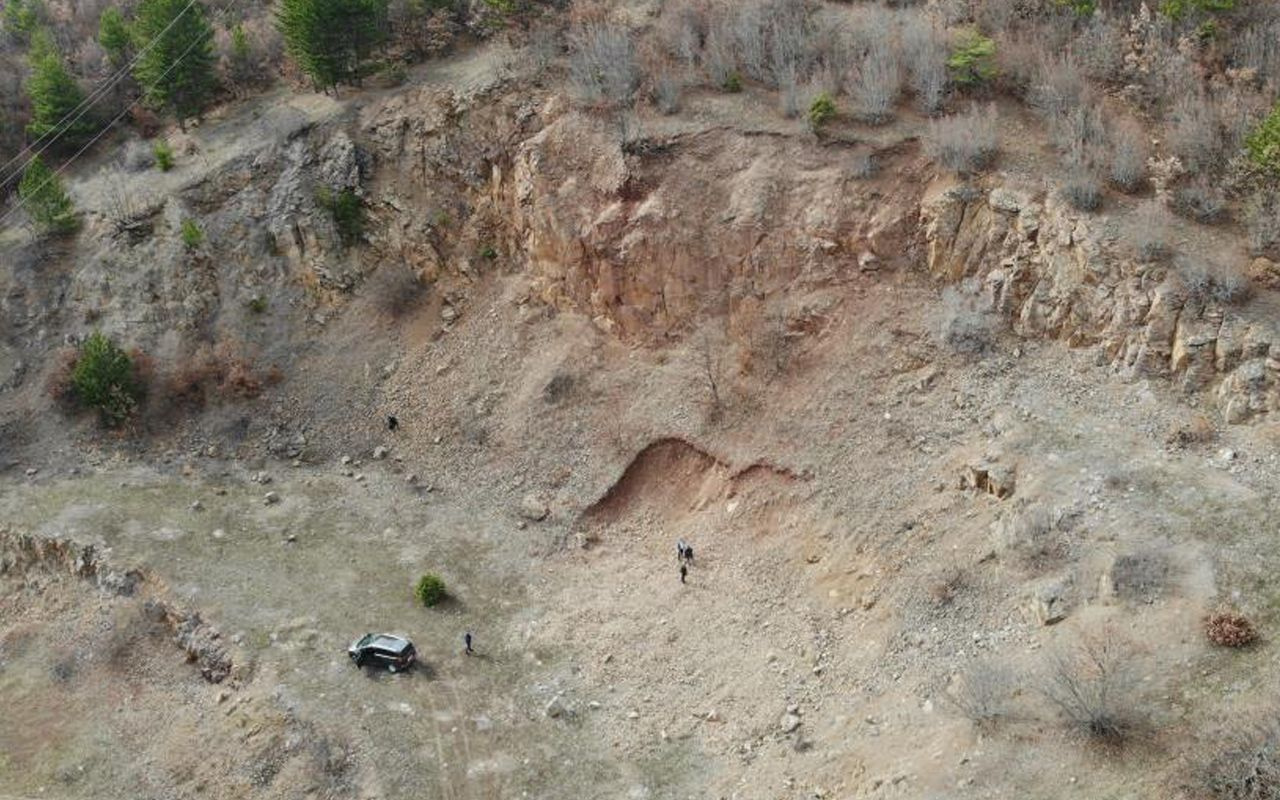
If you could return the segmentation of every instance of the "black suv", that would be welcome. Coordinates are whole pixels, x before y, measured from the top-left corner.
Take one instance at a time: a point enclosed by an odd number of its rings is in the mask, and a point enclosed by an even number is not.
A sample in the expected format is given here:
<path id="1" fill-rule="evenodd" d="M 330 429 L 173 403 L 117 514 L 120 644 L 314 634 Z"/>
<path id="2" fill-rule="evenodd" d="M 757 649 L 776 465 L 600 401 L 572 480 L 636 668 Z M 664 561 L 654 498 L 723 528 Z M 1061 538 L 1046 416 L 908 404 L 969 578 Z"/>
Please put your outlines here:
<path id="1" fill-rule="evenodd" d="M 354 642 L 348 649 L 348 654 L 358 668 L 367 665 L 385 666 L 392 673 L 410 668 L 417 657 L 414 645 L 405 638 L 389 634 L 375 634 L 369 633 Z"/>

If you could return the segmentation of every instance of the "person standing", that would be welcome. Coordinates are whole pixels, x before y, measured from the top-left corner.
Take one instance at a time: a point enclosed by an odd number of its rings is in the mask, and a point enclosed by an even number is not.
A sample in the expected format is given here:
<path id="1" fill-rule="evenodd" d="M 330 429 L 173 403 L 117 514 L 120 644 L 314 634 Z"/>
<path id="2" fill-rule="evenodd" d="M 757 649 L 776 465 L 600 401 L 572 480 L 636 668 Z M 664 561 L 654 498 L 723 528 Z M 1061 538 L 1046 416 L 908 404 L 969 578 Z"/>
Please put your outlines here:
<path id="1" fill-rule="evenodd" d="M 464 633 L 465 654 L 469 656 L 474 654 L 472 643 L 473 641 L 473 637 L 472 632 L 468 631 Z"/>
<path id="2" fill-rule="evenodd" d="M 683 563 L 681 563 L 680 568 L 680 579 L 682 584 L 686 583 L 687 570 L 687 566 Z"/>

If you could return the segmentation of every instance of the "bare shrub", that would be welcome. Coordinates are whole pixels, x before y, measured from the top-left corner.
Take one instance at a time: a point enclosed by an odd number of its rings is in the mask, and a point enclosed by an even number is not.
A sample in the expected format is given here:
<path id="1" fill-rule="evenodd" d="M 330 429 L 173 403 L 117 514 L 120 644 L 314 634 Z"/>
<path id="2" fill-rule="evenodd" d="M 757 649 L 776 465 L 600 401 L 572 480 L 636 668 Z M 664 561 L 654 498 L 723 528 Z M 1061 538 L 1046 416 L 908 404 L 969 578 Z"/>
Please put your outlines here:
<path id="1" fill-rule="evenodd" d="M 768 43 L 768 83 L 777 88 L 785 75 L 795 76 L 798 80 L 808 75 L 816 58 L 814 50 L 814 30 L 812 22 L 812 9 L 805 0 L 774 0 L 766 6 L 769 20 L 766 32 Z"/>
<path id="2" fill-rule="evenodd" d="M 1140 260 L 1151 262 L 1163 260 L 1171 254 L 1170 235 L 1167 213 L 1158 202 L 1149 200 L 1142 203 L 1137 210 L 1129 236 L 1136 255 Z"/>
<path id="3" fill-rule="evenodd" d="M 984 309 L 975 287 L 946 287 L 942 293 L 943 310 L 940 333 L 942 341 L 957 353 L 973 356 L 980 355 L 990 350 L 996 337 L 997 325 L 993 314 Z"/>
<path id="4" fill-rule="evenodd" d="M 1222 222 L 1227 218 L 1228 207 L 1226 198 L 1222 189 L 1202 178 L 1174 189 L 1170 202 L 1172 209 L 1180 215 L 1204 224 L 1214 224 Z"/>
<path id="5" fill-rule="evenodd" d="M 1095 211 L 1101 207 L 1103 199 L 1103 189 L 1101 181 L 1097 178 L 1087 166 L 1080 165 L 1077 169 L 1073 170 L 1066 182 L 1060 190 L 1060 196 L 1074 208 L 1083 211 Z"/>
<path id="6" fill-rule="evenodd" d="M 922 112 L 932 115 L 941 111 L 947 92 L 949 76 L 947 66 L 948 46 L 944 33 L 925 15 L 915 15 L 909 18 L 903 30 L 903 53 L 909 84 L 917 105 Z"/>
<path id="7" fill-rule="evenodd" d="M 738 64 L 732 32 L 725 23 L 721 22 L 712 30 L 707 39 L 703 59 L 703 64 L 711 84 L 718 88 L 727 89 L 738 74 Z"/>
<path id="8" fill-rule="evenodd" d="M 198 408 L 214 397 L 224 400 L 256 398 L 260 393 L 264 384 L 279 380 L 278 372 L 273 370 L 264 375 L 259 373 L 236 344 L 229 342 L 222 342 L 216 345 L 203 344 L 169 376 L 165 398 L 175 408 Z"/>
<path id="9" fill-rule="evenodd" d="M 630 31 L 623 26 L 601 22 L 588 22 L 572 32 L 570 38 L 570 82 L 576 95 L 581 102 L 591 105 L 617 108 L 629 106 L 639 80 L 639 71 Z"/>
<path id="10" fill-rule="evenodd" d="M 369 293 L 374 304 L 382 311 L 393 317 L 400 317 L 414 306 L 424 296 L 425 288 L 415 273 L 407 267 L 397 264 L 388 264 L 377 270 L 369 281 Z"/>
<path id="11" fill-rule="evenodd" d="M 994 660 L 985 660 L 972 663 L 963 674 L 954 679 L 943 695 L 949 705 L 979 727 L 988 728 L 1009 716 L 1011 699 L 1016 685 L 1016 676 L 1008 667 Z"/>
<path id="12" fill-rule="evenodd" d="M 983 107 L 975 103 L 965 112 L 930 121 L 926 143 L 926 152 L 933 158 L 952 170 L 963 174 L 981 171 L 993 163 L 998 152 L 997 112 L 994 102 Z"/>
<path id="13" fill-rule="evenodd" d="M 654 78 L 651 93 L 652 101 L 661 113 L 668 115 L 676 114 L 680 109 L 683 86 L 681 79 L 669 72 L 662 72 Z"/>
<path id="14" fill-rule="evenodd" d="M 1108 631 L 1100 635 L 1083 637 L 1071 646 L 1052 649 L 1046 655 L 1045 669 L 1040 682 L 1040 691 L 1061 713 L 1066 723 L 1091 741 L 1112 746 L 1122 745 L 1141 729 L 1144 722 L 1139 695 L 1139 676 L 1135 669 L 1135 652 L 1125 640 Z"/>
<path id="15" fill-rule="evenodd" d="M 1112 85 L 1121 85 L 1125 76 L 1125 54 L 1127 49 L 1124 40 L 1124 31 L 1108 17 L 1098 15 L 1091 18 L 1072 44 L 1072 50 L 1076 59 L 1087 76 L 1096 81 Z"/>
<path id="16" fill-rule="evenodd" d="M 1263 704 L 1253 715 L 1234 716 L 1217 731 L 1197 744 L 1195 760 L 1189 769 L 1184 789 L 1198 797 L 1205 797 L 1209 800 L 1280 800 L 1280 711 L 1272 704 Z"/>
<path id="17" fill-rule="evenodd" d="M 1280 190 L 1266 188 L 1258 190 L 1251 194 L 1244 203 L 1243 216 L 1247 234 L 1250 252 L 1255 256 L 1273 253 L 1280 248 Z"/>
<path id="18" fill-rule="evenodd" d="M 1152 549 L 1144 549 L 1116 557 L 1110 569 L 1110 580 L 1112 592 L 1119 598 L 1129 601 L 1148 601 L 1160 595 L 1166 587 L 1171 569 L 1168 557 L 1163 551 Z"/>
<path id="19" fill-rule="evenodd" d="M 944 608 L 953 604 L 958 596 L 964 591 L 968 584 L 968 577 L 961 568 L 953 566 L 945 569 L 932 579 L 928 587 L 928 592 L 931 603 L 938 608 Z"/>
<path id="20" fill-rule="evenodd" d="M 1185 92 L 1178 98 L 1170 115 L 1168 138 L 1171 149 L 1191 172 L 1206 172 L 1215 169 L 1223 160 L 1222 137 L 1217 109 L 1210 99 L 1203 92 Z"/>
<path id="21" fill-rule="evenodd" d="M 900 91 L 901 79 L 898 55 L 886 31 L 886 35 L 877 37 L 869 46 L 850 84 L 855 116 L 864 121 L 879 124 L 890 119 Z"/>
<path id="22" fill-rule="evenodd" d="M 1209 301 L 1224 305 L 1228 305 L 1241 302 L 1249 297 L 1252 287 L 1247 277 L 1231 266 L 1215 265 L 1194 257 L 1185 255 L 1176 258 L 1174 266 L 1191 299 L 1203 302 Z"/>
<path id="23" fill-rule="evenodd" d="M 709 18 L 706 4 L 697 0 L 675 4 L 667 4 L 658 28 L 658 38 L 669 55 L 679 60 L 687 67 L 692 67 L 696 62 L 709 32 Z"/>
<path id="24" fill-rule="evenodd" d="M 858 151 L 851 157 L 850 176 L 857 179 L 864 179 L 869 178 L 875 174 L 876 170 L 876 165 L 873 153 L 869 151 Z"/>
<path id="25" fill-rule="evenodd" d="M 1126 119 L 1114 127 L 1110 136 L 1111 143 L 1109 177 L 1112 184 L 1123 192 L 1132 192 L 1142 187 L 1146 180 L 1146 168 L 1149 152 L 1146 134 L 1141 125 L 1132 119 Z"/>
<path id="26" fill-rule="evenodd" d="M 1029 99 L 1033 107 L 1045 118 L 1055 145 L 1064 150 L 1074 139 L 1067 133 L 1071 128 L 1070 118 L 1077 115 L 1085 103 L 1090 91 L 1087 79 L 1075 60 L 1069 55 L 1041 59 L 1035 80 L 1029 90 Z"/>
<path id="27" fill-rule="evenodd" d="M 64 411 L 69 411 L 75 408 L 76 402 L 74 385 L 72 377 L 79 357 L 79 349 L 73 346 L 66 346 L 57 351 L 53 363 L 47 375 L 45 386 L 47 395 Z"/>
<path id="28" fill-rule="evenodd" d="M 729 22 L 738 63 L 744 75 L 762 83 L 768 83 L 771 77 L 769 71 L 770 66 L 768 44 L 765 33 L 765 27 L 768 21 L 763 2 L 747 2 L 737 6 L 732 13 Z"/>
<path id="29" fill-rule="evenodd" d="M 1280 87 L 1280 18 L 1267 22 L 1262 22 L 1247 26 L 1244 30 L 1232 37 L 1232 60 L 1238 67 L 1255 70 L 1260 80 L 1270 84 L 1274 87 Z"/>
<path id="30" fill-rule="evenodd" d="M 999 38 L 997 50 L 999 69 L 997 77 L 1000 86 L 1013 95 L 1029 99 L 1033 88 L 1041 76 L 1041 68 L 1045 50 L 1044 44 L 1037 37 L 1007 32 Z"/>
<path id="31" fill-rule="evenodd" d="M 1236 611 L 1224 610 L 1213 613 L 1205 619 L 1204 628 L 1206 636 L 1213 644 L 1224 647 L 1237 648 L 1248 646 L 1257 640 L 1258 634 L 1251 622 L 1243 615 Z"/>

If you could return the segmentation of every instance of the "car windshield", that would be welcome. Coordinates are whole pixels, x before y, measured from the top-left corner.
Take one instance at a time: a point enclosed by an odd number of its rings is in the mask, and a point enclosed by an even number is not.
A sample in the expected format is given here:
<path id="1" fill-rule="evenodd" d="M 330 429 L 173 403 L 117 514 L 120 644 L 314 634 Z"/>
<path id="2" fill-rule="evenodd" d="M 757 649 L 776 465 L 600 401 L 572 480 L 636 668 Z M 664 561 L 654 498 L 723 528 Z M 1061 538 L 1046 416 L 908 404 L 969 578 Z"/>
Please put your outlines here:
<path id="1" fill-rule="evenodd" d="M 362 647 L 366 646 L 376 638 L 375 634 L 366 634 L 362 637 L 356 642 L 356 647 Z"/>

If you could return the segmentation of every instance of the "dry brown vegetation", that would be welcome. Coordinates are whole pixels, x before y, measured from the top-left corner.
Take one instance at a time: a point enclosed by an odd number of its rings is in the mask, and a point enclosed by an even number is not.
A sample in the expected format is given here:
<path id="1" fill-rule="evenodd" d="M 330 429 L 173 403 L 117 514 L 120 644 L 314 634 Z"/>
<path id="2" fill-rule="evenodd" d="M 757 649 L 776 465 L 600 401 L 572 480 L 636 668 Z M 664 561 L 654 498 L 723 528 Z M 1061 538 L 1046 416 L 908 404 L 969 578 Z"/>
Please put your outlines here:
<path id="1" fill-rule="evenodd" d="M 1258 637 L 1257 631 L 1247 617 L 1237 611 L 1225 610 L 1213 613 L 1206 618 L 1204 625 L 1205 634 L 1209 641 L 1218 646 L 1233 648 L 1245 647 L 1255 642 Z"/>

